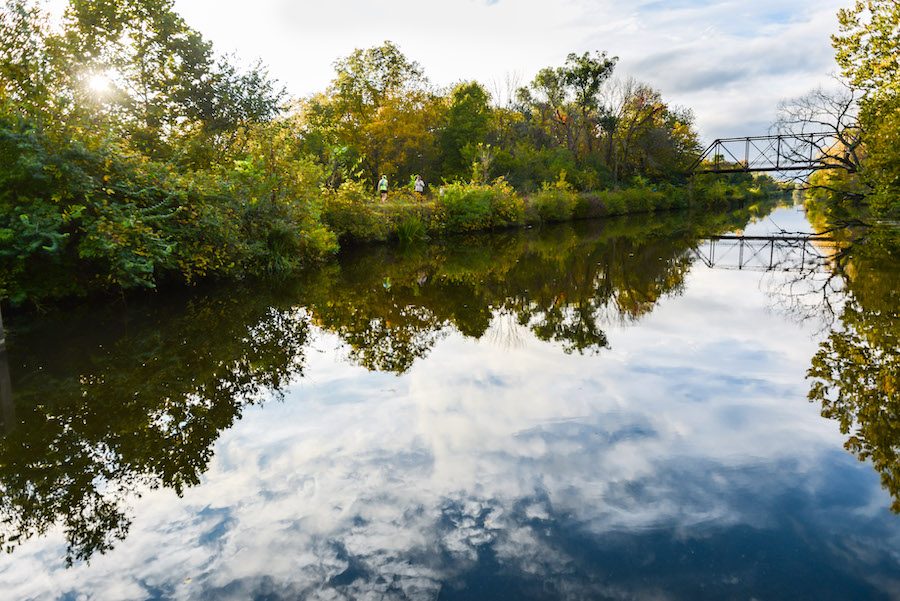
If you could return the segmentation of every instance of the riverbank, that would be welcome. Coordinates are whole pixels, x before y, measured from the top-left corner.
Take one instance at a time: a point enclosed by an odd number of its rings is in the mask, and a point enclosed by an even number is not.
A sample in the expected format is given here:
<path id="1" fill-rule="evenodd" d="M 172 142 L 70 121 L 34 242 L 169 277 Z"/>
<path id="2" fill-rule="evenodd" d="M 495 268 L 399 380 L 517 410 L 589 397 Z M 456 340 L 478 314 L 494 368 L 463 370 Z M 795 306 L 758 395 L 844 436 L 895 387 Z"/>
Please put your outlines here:
<path id="1" fill-rule="evenodd" d="M 23 217 L 22 222 L 32 228 L 15 240 L 22 246 L 32 236 L 28 251 L 2 257 L 6 267 L 0 277 L 0 295 L 7 309 L 11 306 L 39 306 L 68 299 L 192 285 L 207 281 L 232 281 L 263 276 L 285 276 L 328 259 L 341 249 L 369 243 L 409 243 L 461 233 L 496 230 L 583 219 L 674 210 L 719 211 L 776 197 L 781 193 L 773 180 L 745 178 L 732 181 L 700 175 L 679 186 L 635 178 L 629 187 L 585 193 L 576 191 L 562 178 L 529 195 L 519 193 L 501 178 L 489 183 L 451 183 L 423 197 L 406 190 L 392 192 L 386 202 L 380 202 L 363 183 L 348 182 L 331 191 L 320 188 L 295 197 L 206 197 L 186 196 L 178 207 L 169 201 L 166 215 L 158 216 L 155 212 L 93 215 L 85 209 L 54 222 Z"/>
<path id="2" fill-rule="evenodd" d="M 490 183 L 454 183 L 443 186 L 427 197 L 405 190 L 393 193 L 385 203 L 373 202 L 367 190 L 359 184 L 348 183 L 325 195 L 322 219 L 343 245 L 365 242 L 396 240 L 407 242 L 443 235 L 576 220 L 684 209 L 707 211 L 727 209 L 775 197 L 782 193 L 775 181 L 768 179 L 743 179 L 731 182 L 707 176 L 697 176 L 680 186 L 667 183 L 653 183 L 643 178 L 635 178 L 629 187 L 578 193 L 562 178 L 556 182 L 545 184 L 540 191 L 527 195 L 519 194 L 502 178 Z"/>

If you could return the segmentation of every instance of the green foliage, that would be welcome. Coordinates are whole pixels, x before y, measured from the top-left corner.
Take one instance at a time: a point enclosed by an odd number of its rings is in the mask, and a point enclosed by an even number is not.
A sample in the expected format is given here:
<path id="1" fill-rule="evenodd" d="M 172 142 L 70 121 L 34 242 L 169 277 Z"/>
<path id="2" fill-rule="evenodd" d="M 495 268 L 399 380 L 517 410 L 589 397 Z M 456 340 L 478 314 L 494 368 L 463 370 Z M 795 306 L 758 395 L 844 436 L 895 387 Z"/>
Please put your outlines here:
<path id="1" fill-rule="evenodd" d="M 490 228 L 491 218 L 491 201 L 492 191 L 489 185 L 477 184 L 470 184 L 457 182 L 442 187 L 438 197 L 435 202 L 438 218 L 447 232 L 459 232 L 483 230 Z"/>
<path id="2" fill-rule="evenodd" d="M 862 112 L 860 118 L 866 125 L 866 135 L 867 159 L 864 165 L 862 176 L 874 189 L 871 205 L 876 214 L 894 219 L 900 218 L 900 91 L 889 96 L 883 96 L 869 103 Z"/>
<path id="3" fill-rule="evenodd" d="M 490 198 L 491 224 L 492 228 L 512 226 L 523 223 L 525 208 L 523 200 L 503 178 L 497 178 L 490 187 Z"/>
<path id="4" fill-rule="evenodd" d="M 360 182 L 346 181 L 335 190 L 329 190 L 323 191 L 324 208 L 323 215 L 323 222 L 343 240 L 367 241 L 372 240 L 386 240 L 388 233 L 388 224 L 375 209 L 373 205 L 374 197 L 365 184 Z"/>
<path id="5" fill-rule="evenodd" d="M 875 191 L 871 206 L 880 215 L 895 218 L 900 216 L 900 143 L 900 84 L 896 75 L 900 64 L 900 39 L 897 34 L 900 23 L 900 4 L 890 0 L 856 1 L 852 8 L 841 9 L 838 14 L 840 34 L 832 36 L 837 62 L 853 87 L 863 91 L 859 118 L 863 144 L 867 151 L 860 178 Z"/>
<path id="6" fill-rule="evenodd" d="M 110 286 L 127 287 L 153 286 L 157 269 L 171 266 L 174 242 L 164 226 L 178 211 L 169 188 L 169 173 L 149 166 L 139 157 L 128 153 L 111 141 L 56 139 L 27 121 L 0 114 L 0 154 L 11 168 L 0 176 L 0 259 L 5 265 L 5 293 L 16 300 L 66 295 Z"/>
<path id="7" fill-rule="evenodd" d="M 450 93 L 447 120 L 440 136 L 440 145 L 443 162 L 442 167 L 443 178 L 456 179 L 466 176 L 473 158 L 464 156 L 464 149 L 476 147 L 484 143 L 488 134 L 490 117 L 489 94 L 481 85 L 475 82 L 459 83 Z"/>
<path id="8" fill-rule="evenodd" d="M 396 230 L 398 238 L 401 243 L 406 244 L 426 240 L 428 239 L 427 229 L 427 224 L 418 215 L 411 213 L 407 213 L 402 215 L 396 226 Z"/>
<path id="9" fill-rule="evenodd" d="M 566 221 L 572 218 L 578 199 L 571 186 L 565 179 L 565 172 L 560 172 L 558 180 L 552 183 L 545 183 L 541 191 L 532 196 L 529 208 L 534 211 L 541 221 L 548 222 Z"/>
<path id="10" fill-rule="evenodd" d="M 436 218 L 442 228 L 448 232 L 466 232 L 510 226 L 521 222 L 524 214 L 524 203 L 505 180 L 499 179 L 491 184 L 469 183 L 456 182 L 442 187 L 435 203 Z"/>
<path id="11" fill-rule="evenodd" d="M 650 125 L 672 137 L 690 138 L 690 127 L 667 111 L 657 95 L 628 96 L 616 122 L 633 124 L 626 131 L 608 127 L 613 108 L 599 106 L 599 93 L 617 61 L 600 53 L 569 56 L 564 67 L 543 69 L 517 107 L 494 108 L 483 85 L 467 81 L 443 92 L 432 89 L 419 64 L 405 57 L 393 43 L 355 52 L 336 63 L 336 76 L 327 92 L 294 104 L 291 113 L 282 113 L 283 92 L 258 62 L 243 70 L 234 57 L 216 57 L 210 44 L 175 12 L 173 0 L 71 0 L 62 26 L 54 27 L 31 0 L 10 0 L 0 11 L 0 295 L 18 302 L 155 287 L 166 281 L 194 282 L 207 278 L 238 278 L 251 274 L 287 274 L 335 252 L 340 241 L 415 240 L 431 233 L 496 229 L 525 223 L 525 202 L 517 191 L 537 191 L 529 206 L 529 220 L 557 221 L 583 216 L 650 210 L 674 204 L 669 193 L 647 191 L 648 183 L 584 199 L 575 190 L 600 190 L 639 163 L 660 172 L 671 156 L 640 141 Z M 419 172 L 430 182 L 455 181 L 426 201 L 393 187 L 386 203 L 374 204 L 371 186 L 382 172 L 401 185 Z M 622 147 L 625 167 L 610 163 L 604 151 Z M 91 89 L 91 77 L 106 77 L 107 90 Z M 568 179 L 547 186 L 563 172 Z M 456 180 L 471 173 L 471 184 Z M 727 190 L 706 195 L 727 197 Z"/>
<path id="12" fill-rule="evenodd" d="M 254 272 L 291 272 L 308 260 L 334 252 L 337 247 L 333 234 L 326 229 L 320 218 L 322 210 L 321 185 L 323 175 L 320 168 L 307 158 L 291 156 L 293 134 L 287 122 L 276 122 L 270 125 L 257 127 L 251 138 L 245 160 L 236 162 L 234 170 L 228 173 L 231 189 L 241 201 L 238 215 L 242 218 L 242 238 L 246 239 L 247 267 Z"/>
<path id="13" fill-rule="evenodd" d="M 839 10 L 838 17 L 841 35 L 833 35 L 832 39 L 836 52 L 836 59 L 844 74 L 854 86 L 879 94 L 883 93 L 894 94 L 900 93 L 900 84 L 895 76 L 900 68 L 900 54 L 898 48 L 897 30 L 900 25 L 900 7 L 892 0 L 857 0 L 853 7 Z"/>

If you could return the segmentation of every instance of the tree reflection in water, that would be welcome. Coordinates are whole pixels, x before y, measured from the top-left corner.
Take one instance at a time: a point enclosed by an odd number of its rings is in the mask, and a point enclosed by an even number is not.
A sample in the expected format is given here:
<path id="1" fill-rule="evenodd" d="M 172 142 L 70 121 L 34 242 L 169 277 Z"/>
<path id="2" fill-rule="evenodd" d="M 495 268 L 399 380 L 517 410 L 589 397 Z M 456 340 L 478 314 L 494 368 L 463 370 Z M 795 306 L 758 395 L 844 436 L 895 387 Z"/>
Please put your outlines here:
<path id="1" fill-rule="evenodd" d="M 197 484 L 212 455 L 212 446 L 222 430 L 238 419 L 244 406 L 277 391 L 301 371 L 309 319 L 291 310 L 277 309 L 244 296 L 217 297 L 191 302 L 177 312 L 119 308 L 118 314 L 98 322 L 96 316 L 55 316 L 57 322 L 32 335 L 23 331 L 22 342 L 11 345 L 11 354 L 23 372 L 15 384 L 17 425 L 0 443 L 0 541 L 7 550 L 61 522 L 68 542 L 67 562 L 89 559 L 95 552 L 105 552 L 128 533 L 127 499 L 147 487 L 168 487 L 180 494 L 185 487 Z"/>
<path id="2" fill-rule="evenodd" d="M 696 222 L 679 215 L 657 216 L 652 219 L 560 226 L 544 232 L 519 232 L 446 241 L 410 249 L 384 247 L 368 248 L 345 256 L 339 268 L 319 270 L 297 284 L 297 293 L 318 325 L 339 335 L 349 350 L 349 359 L 369 369 L 404 373 L 451 328 L 467 336 L 482 338 L 498 314 L 510 315 L 541 340 L 559 343 L 566 352 L 592 353 L 608 345 L 602 322 L 637 320 L 650 310 L 663 295 L 679 294 L 692 261 L 688 252 L 705 234 L 743 226 L 747 213 Z"/>
<path id="3" fill-rule="evenodd" d="M 811 380 L 810 400 L 821 403 L 823 416 L 837 420 L 843 433 L 849 436 L 844 446 L 861 460 L 870 460 L 893 499 L 892 509 L 900 514 L 900 272 L 896 269 L 900 261 L 900 236 L 894 231 L 877 228 L 870 231 L 865 240 L 849 247 L 841 272 L 845 283 L 847 299 L 840 311 L 839 323 L 832 329 L 814 357 L 808 375 Z"/>
<path id="4" fill-rule="evenodd" d="M 179 493 L 197 483 L 209 464 L 216 439 L 239 418 L 245 406 L 274 396 L 302 372 L 311 323 L 337 335 L 348 348 L 349 359 L 369 369 L 404 373 L 451 329 L 481 339 L 497 315 L 570 352 L 597 353 L 609 345 L 602 324 L 640 319 L 663 295 L 679 294 L 690 266 L 689 249 L 705 236 L 742 227 L 751 214 L 742 211 L 720 216 L 667 215 L 455 239 L 425 246 L 400 249 L 383 246 L 363 249 L 297 279 L 268 287 L 197 295 L 187 302 L 157 300 L 125 307 L 61 312 L 37 319 L 34 326 L 20 325 L 10 345 L 17 425 L 0 442 L 0 545 L 9 550 L 61 523 L 68 543 L 68 563 L 108 550 L 129 531 L 128 499 L 149 487 L 167 487 Z"/>

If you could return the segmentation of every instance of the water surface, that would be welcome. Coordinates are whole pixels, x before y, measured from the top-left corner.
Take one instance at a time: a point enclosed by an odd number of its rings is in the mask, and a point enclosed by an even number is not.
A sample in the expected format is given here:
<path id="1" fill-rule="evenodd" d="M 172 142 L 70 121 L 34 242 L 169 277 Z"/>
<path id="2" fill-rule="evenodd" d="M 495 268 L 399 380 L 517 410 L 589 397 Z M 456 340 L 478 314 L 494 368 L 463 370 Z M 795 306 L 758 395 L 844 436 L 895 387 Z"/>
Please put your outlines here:
<path id="1" fill-rule="evenodd" d="M 719 244 L 716 262 L 707 261 L 710 234 L 811 231 L 802 210 L 789 208 L 716 217 L 672 215 L 564 226 L 450 240 L 412 248 L 366 247 L 294 281 L 135 300 L 9 319 L 14 420 L 5 419 L 0 458 L 4 538 L 11 552 L 0 559 L 0 587 L 9 599 L 683 599 L 897 599 L 900 588 L 900 518 L 889 510 L 895 497 L 879 480 L 891 458 L 861 462 L 843 447 L 849 436 L 808 397 L 812 384 L 806 374 L 833 331 L 846 331 L 848 310 L 866 312 L 829 262 L 819 266 L 814 247 L 743 256 Z M 888 436 L 865 439 L 876 452 L 897 444 Z"/>

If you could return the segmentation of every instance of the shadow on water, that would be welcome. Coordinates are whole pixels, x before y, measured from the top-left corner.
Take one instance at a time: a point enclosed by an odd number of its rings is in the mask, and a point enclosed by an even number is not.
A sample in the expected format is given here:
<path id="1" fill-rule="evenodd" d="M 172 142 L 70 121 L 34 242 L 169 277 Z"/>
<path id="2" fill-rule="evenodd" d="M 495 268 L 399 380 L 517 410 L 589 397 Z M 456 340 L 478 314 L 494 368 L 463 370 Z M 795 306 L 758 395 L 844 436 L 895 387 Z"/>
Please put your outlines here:
<path id="1" fill-rule="evenodd" d="M 599 353 L 608 347 L 605 325 L 636 320 L 652 311 L 659 298 L 680 293 L 692 261 L 690 250 L 705 236 L 741 228 L 752 215 L 743 211 L 718 217 L 677 214 L 578 224 L 450 240 L 403 248 L 380 246 L 347 251 L 341 259 L 289 281 L 130 301 L 106 307 L 84 307 L 11 322 L 8 369 L 16 395 L 14 418 L 11 394 L 2 399 L 4 424 L 15 423 L 0 440 L 0 543 L 8 550 L 60 523 L 66 535 L 69 563 L 109 550 L 130 530 L 129 499 L 147 487 L 168 487 L 179 493 L 201 481 L 221 432 L 236 423 L 245 407 L 277 396 L 289 382 L 301 377 L 312 325 L 341 337 L 352 361 L 369 369 L 403 374 L 451 330 L 478 339 L 490 333 L 495 315 L 504 315 L 569 353 Z"/>

